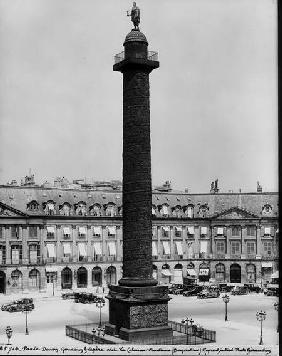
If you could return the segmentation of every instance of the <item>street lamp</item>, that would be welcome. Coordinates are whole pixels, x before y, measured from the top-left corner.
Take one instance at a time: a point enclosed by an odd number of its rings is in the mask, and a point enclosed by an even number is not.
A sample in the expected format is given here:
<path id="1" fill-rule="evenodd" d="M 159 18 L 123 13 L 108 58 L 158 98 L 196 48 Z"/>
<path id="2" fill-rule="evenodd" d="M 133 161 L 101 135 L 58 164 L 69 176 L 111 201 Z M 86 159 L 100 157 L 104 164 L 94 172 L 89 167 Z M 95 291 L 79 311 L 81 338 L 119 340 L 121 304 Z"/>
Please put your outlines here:
<path id="1" fill-rule="evenodd" d="M 230 299 L 230 297 L 226 294 L 222 296 L 222 298 L 225 304 L 225 321 L 229 320 L 227 318 L 227 304 L 229 303 Z"/>
<path id="2" fill-rule="evenodd" d="M 260 340 L 259 345 L 263 345 L 262 334 L 262 323 L 266 318 L 266 312 L 262 311 L 258 312 L 257 311 L 256 316 L 257 320 L 260 321 L 261 325 L 261 329 Z"/>
<path id="3" fill-rule="evenodd" d="M 13 330 L 12 329 L 10 326 L 7 326 L 6 329 L 6 333 L 8 340 L 8 345 L 11 345 L 10 342 L 9 342 L 12 335 Z"/>
<path id="4" fill-rule="evenodd" d="M 29 302 L 26 300 L 24 305 L 23 306 L 22 312 L 25 313 L 26 319 L 26 326 L 25 335 L 29 335 L 28 327 L 27 324 L 27 317 L 28 313 L 32 311 L 32 307 L 30 303 L 29 305 Z"/>
<path id="5" fill-rule="evenodd" d="M 99 298 L 96 302 L 96 308 L 97 306 L 100 310 L 100 315 L 99 324 L 99 328 L 101 328 L 101 309 L 105 306 L 105 302 L 103 298 Z"/>
<path id="6" fill-rule="evenodd" d="M 274 308 L 278 313 L 278 319 L 277 328 L 277 332 L 279 332 L 279 302 L 275 302 L 274 304 Z"/>
<path id="7" fill-rule="evenodd" d="M 186 343 L 188 346 L 188 324 L 189 322 L 191 326 L 191 328 L 194 322 L 195 321 L 191 318 L 186 317 L 186 318 L 181 321 L 183 324 L 186 324 L 186 334 L 187 336 Z"/>

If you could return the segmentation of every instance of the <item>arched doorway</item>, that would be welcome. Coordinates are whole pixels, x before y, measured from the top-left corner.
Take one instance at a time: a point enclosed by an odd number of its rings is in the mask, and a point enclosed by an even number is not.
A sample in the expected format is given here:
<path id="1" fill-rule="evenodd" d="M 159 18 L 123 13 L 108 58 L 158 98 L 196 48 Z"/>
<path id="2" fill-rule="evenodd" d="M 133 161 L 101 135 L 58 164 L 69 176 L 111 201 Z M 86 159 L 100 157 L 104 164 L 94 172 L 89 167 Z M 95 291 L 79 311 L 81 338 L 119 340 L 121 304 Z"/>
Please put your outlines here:
<path id="1" fill-rule="evenodd" d="M 22 274 L 19 270 L 13 270 L 11 274 L 11 287 L 13 291 L 19 291 L 23 289 Z"/>
<path id="2" fill-rule="evenodd" d="M 101 286 L 102 284 L 102 271 L 100 267 L 97 266 L 92 269 L 92 285 L 95 286 Z"/>
<path id="3" fill-rule="evenodd" d="M 224 282 L 225 280 L 225 268 L 224 264 L 220 263 L 218 263 L 215 267 L 215 278 L 217 282 Z"/>
<path id="4" fill-rule="evenodd" d="M 86 288 L 87 286 L 87 269 L 84 267 L 80 267 L 77 271 L 77 287 L 80 288 Z"/>
<path id="5" fill-rule="evenodd" d="M 29 287 L 34 289 L 37 288 L 39 289 L 40 285 L 40 274 L 38 270 L 36 269 L 32 269 L 29 273 Z"/>
<path id="6" fill-rule="evenodd" d="M 0 271 L 0 293 L 5 293 L 6 291 L 6 275 L 4 271 Z"/>
<path id="7" fill-rule="evenodd" d="M 199 281 L 202 282 L 208 282 L 210 278 L 210 268 L 208 264 L 206 263 L 202 263 L 201 265 L 200 263 L 199 270 Z"/>
<path id="8" fill-rule="evenodd" d="M 170 266 L 168 264 L 164 264 L 162 267 L 161 274 L 161 278 L 160 283 L 163 284 L 169 284 L 171 280 L 172 273 L 170 271 Z"/>
<path id="9" fill-rule="evenodd" d="M 176 284 L 183 284 L 183 268 L 182 264 L 176 264 L 174 268 L 174 277 L 173 282 Z"/>
<path id="10" fill-rule="evenodd" d="M 107 285 L 116 284 L 116 268 L 113 266 L 111 266 L 107 268 L 106 273 L 106 281 Z"/>
<path id="11" fill-rule="evenodd" d="M 66 267 L 62 270 L 61 275 L 61 285 L 62 289 L 72 289 L 72 272 L 70 268 Z"/>
<path id="12" fill-rule="evenodd" d="M 158 269 L 156 265 L 151 266 L 153 267 L 152 276 L 152 277 L 158 281 Z"/>
<path id="13" fill-rule="evenodd" d="M 241 283 L 241 268 L 239 264 L 232 264 L 230 267 L 230 282 L 233 283 Z"/>
<path id="14" fill-rule="evenodd" d="M 250 283 L 255 283 L 256 281 L 256 266 L 253 264 L 249 264 L 246 266 L 247 282 Z"/>

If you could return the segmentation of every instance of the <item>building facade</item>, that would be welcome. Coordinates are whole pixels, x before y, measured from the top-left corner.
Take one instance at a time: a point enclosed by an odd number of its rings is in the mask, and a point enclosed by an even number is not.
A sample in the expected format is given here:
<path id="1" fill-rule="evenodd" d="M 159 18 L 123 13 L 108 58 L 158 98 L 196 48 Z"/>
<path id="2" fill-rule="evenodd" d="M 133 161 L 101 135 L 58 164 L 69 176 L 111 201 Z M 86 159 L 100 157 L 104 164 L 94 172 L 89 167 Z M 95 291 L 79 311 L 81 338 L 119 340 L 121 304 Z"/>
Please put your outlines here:
<path id="1" fill-rule="evenodd" d="M 100 286 L 116 283 L 122 276 L 122 245 L 123 241 L 122 212 L 122 191 L 45 188 L 35 186 L 0 186 L 0 293 L 11 293 L 32 290 L 42 291 L 63 290 Z M 264 283 L 271 280 L 271 276 L 278 268 L 278 194 L 261 192 L 247 193 L 220 193 L 216 191 L 206 194 L 192 194 L 180 192 L 154 190 L 152 196 L 153 235 L 152 241 L 153 276 L 161 283 L 181 283 L 183 276 L 192 276 L 200 282 L 212 280 L 231 283 Z"/>

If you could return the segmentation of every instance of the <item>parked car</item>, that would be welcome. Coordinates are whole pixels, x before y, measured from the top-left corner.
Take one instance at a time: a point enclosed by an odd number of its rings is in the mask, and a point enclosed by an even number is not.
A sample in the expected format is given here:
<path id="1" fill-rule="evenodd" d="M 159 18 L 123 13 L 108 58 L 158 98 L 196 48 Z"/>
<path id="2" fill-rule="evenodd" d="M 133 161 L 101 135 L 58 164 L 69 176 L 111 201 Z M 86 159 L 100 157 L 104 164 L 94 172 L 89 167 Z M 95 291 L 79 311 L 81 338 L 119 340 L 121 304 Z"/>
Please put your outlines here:
<path id="1" fill-rule="evenodd" d="M 74 299 L 75 297 L 75 293 L 73 292 L 67 292 L 69 293 L 64 293 L 61 295 L 62 299 L 66 300 L 69 299 Z"/>
<path id="2" fill-rule="evenodd" d="M 202 290 L 199 294 L 198 292 L 197 298 L 201 299 L 212 298 L 216 298 L 220 296 L 220 293 L 218 289 L 212 288 L 214 289 L 206 289 Z"/>
<path id="3" fill-rule="evenodd" d="M 243 286 L 236 286 L 232 289 L 231 294 L 234 295 L 245 295 L 249 293 L 249 291 L 247 287 Z"/>
<path id="4" fill-rule="evenodd" d="M 247 288 L 249 292 L 254 292 L 258 293 L 262 292 L 262 288 L 258 285 L 253 283 L 245 283 L 247 284 L 243 284 L 245 285 L 243 286 Z"/>
<path id="5" fill-rule="evenodd" d="M 75 292 L 74 294 L 74 298 L 73 298 L 75 303 L 79 303 L 88 304 L 94 303 L 100 298 L 95 295 L 96 294 L 90 293 L 84 293 L 86 292 L 81 293 Z"/>
<path id="6" fill-rule="evenodd" d="M 235 286 L 229 285 L 226 283 L 219 283 L 218 285 L 219 291 L 223 293 L 227 293 L 231 292 L 234 287 Z"/>
<path id="7" fill-rule="evenodd" d="M 183 292 L 183 296 L 187 296 L 185 297 L 192 296 L 197 296 L 199 292 L 201 292 L 203 289 L 203 287 L 198 285 L 194 285 L 196 286 L 191 286 L 190 288 Z"/>
<path id="8" fill-rule="evenodd" d="M 168 289 L 168 293 L 171 294 L 175 294 L 175 291 L 182 289 L 183 291 L 183 285 L 181 284 L 172 284 Z"/>
<path id="9" fill-rule="evenodd" d="M 31 298 L 23 298 L 19 300 L 18 300 L 2 305 L 1 308 L 2 311 L 15 312 L 20 312 L 26 310 L 30 310 L 30 311 L 34 309 L 33 299 Z"/>
<path id="10" fill-rule="evenodd" d="M 264 293 L 267 296 L 277 296 L 278 298 L 279 294 L 279 285 L 274 284 L 270 284 L 265 288 Z"/>

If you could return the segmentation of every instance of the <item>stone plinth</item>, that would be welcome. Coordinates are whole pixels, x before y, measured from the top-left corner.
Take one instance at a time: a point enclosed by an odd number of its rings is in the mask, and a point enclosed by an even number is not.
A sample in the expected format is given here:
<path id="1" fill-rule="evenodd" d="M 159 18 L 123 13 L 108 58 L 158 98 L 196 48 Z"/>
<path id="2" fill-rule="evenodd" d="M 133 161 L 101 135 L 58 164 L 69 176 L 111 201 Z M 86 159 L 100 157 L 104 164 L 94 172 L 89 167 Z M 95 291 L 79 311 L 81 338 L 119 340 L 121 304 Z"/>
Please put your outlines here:
<path id="1" fill-rule="evenodd" d="M 106 334 L 115 335 L 124 340 L 134 343 L 155 343 L 168 343 L 168 339 L 172 339 L 172 329 L 168 325 L 168 302 L 169 300 L 167 287 L 163 286 L 136 287 L 116 286 L 110 286 L 110 291 L 107 297 L 109 300 L 109 313 L 110 317 L 109 322 L 105 328 Z"/>

